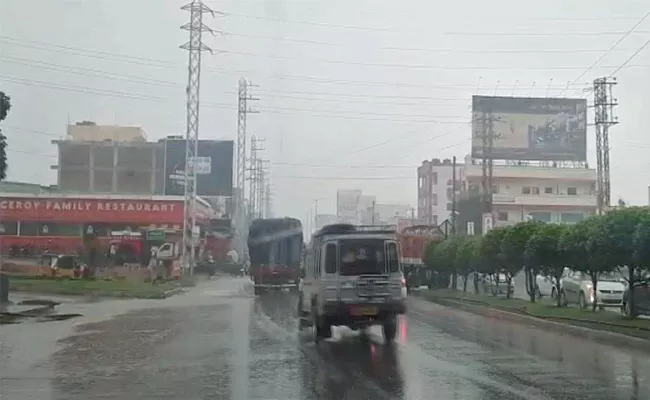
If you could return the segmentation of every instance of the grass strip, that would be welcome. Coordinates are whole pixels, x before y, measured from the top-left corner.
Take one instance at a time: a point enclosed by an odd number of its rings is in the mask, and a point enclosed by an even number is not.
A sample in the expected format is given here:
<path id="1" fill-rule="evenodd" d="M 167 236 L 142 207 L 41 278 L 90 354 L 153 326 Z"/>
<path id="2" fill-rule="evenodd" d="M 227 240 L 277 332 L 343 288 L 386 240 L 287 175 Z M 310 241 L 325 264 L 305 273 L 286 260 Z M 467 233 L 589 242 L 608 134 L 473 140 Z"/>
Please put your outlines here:
<path id="1" fill-rule="evenodd" d="M 459 292 L 446 290 L 422 291 L 419 295 L 428 300 L 434 301 L 441 299 L 463 302 L 496 309 L 554 321 L 567 324 L 629 335 L 646 339 L 650 339 L 650 320 L 642 318 L 632 318 L 622 315 L 617 312 L 605 310 L 592 311 L 591 308 L 583 309 L 576 307 L 557 307 L 552 301 L 542 300 L 532 304 L 529 300 L 514 298 L 508 299 L 504 297 Z"/>
<path id="2" fill-rule="evenodd" d="M 49 278 L 17 277 L 14 276 L 10 278 L 10 291 L 34 292 L 44 294 L 79 296 L 90 295 L 104 297 L 155 299 L 165 298 L 165 292 L 169 290 L 184 286 L 192 286 L 193 282 L 184 280 L 163 282 L 155 284 L 125 280 L 104 280 L 100 279 L 94 280 Z"/>

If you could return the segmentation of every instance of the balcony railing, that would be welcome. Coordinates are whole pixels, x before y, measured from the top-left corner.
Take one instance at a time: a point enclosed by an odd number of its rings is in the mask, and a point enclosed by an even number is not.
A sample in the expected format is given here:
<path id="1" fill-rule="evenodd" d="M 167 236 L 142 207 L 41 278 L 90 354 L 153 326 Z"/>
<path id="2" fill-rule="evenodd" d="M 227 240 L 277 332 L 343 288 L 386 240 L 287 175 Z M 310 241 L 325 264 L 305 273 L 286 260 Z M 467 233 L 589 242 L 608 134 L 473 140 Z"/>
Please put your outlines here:
<path id="1" fill-rule="evenodd" d="M 596 207 L 597 203 L 596 195 L 540 195 L 520 195 L 494 194 L 492 200 L 493 204 L 499 204 L 506 205 L 510 204 L 514 205 L 531 206 L 571 206 Z"/>

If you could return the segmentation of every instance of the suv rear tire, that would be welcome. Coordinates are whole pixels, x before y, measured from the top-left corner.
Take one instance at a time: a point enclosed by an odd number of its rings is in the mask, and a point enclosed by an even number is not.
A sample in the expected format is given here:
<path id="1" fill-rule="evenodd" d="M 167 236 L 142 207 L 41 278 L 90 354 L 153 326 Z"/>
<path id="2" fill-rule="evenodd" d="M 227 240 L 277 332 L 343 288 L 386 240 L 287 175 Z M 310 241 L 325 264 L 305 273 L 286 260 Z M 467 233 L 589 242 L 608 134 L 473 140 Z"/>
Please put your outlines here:
<path id="1" fill-rule="evenodd" d="M 383 323 L 382 326 L 383 334 L 384 338 L 387 343 L 393 342 L 396 336 L 397 330 L 397 315 L 393 315 L 388 317 Z"/>
<path id="2" fill-rule="evenodd" d="M 332 326 L 328 323 L 320 318 L 314 318 L 312 330 L 313 329 L 314 340 L 317 344 L 321 339 L 326 339 L 332 337 Z"/>

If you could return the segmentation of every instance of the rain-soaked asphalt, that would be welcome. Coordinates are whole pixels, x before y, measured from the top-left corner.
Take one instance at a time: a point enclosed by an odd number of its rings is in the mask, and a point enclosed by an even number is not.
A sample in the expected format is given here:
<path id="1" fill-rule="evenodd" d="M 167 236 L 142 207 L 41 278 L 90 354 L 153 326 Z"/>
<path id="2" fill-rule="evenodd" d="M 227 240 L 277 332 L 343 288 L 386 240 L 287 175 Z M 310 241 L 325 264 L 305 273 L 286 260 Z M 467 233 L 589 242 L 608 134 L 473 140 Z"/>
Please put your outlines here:
<path id="1" fill-rule="evenodd" d="M 109 399 L 132 400 L 185 399 L 300 399 L 432 399 L 489 400 L 542 399 L 593 400 L 650 399 L 650 358 L 647 354 L 630 352 L 578 339 L 453 310 L 413 298 L 409 301 L 409 314 L 401 322 L 401 332 L 394 347 L 384 346 L 378 329 L 366 340 L 344 329 L 335 330 L 334 339 L 315 346 L 307 332 L 299 334 L 294 314 L 296 297 L 288 293 L 275 293 L 256 298 L 249 297 L 246 279 L 221 278 L 200 284 L 187 294 L 160 301 L 108 301 L 91 304 L 68 303 L 62 306 L 62 311 L 81 312 L 85 317 L 68 321 L 0 326 L 0 400 L 40 400 Z"/>

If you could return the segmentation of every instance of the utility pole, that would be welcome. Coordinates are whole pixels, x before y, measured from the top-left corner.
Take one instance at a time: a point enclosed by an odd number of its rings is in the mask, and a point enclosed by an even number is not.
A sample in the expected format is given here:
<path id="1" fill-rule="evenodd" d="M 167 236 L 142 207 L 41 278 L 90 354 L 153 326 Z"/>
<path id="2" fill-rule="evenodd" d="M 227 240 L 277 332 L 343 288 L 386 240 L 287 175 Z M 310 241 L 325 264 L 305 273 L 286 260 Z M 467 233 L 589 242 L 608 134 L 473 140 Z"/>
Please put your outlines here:
<path id="1" fill-rule="evenodd" d="M 617 84 L 616 78 L 609 79 L 606 77 L 594 80 L 594 121 L 596 129 L 597 151 L 597 174 L 598 178 L 597 189 L 597 201 L 598 213 L 601 214 L 607 210 L 611 205 L 611 193 L 609 151 L 609 127 L 618 124 L 618 118 L 614 116 L 614 107 L 618 105 L 617 100 L 612 97 L 612 87 Z"/>
<path id="2" fill-rule="evenodd" d="M 376 221 L 375 220 L 375 210 L 376 202 L 377 201 L 373 200 L 371 210 L 372 214 L 371 219 L 372 217 L 372 225 L 374 225 Z"/>
<path id="3" fill-rule="evenodd" d="M 494 130 L 493 124 L 495 120 L 491 112 L 487 112 L 483 111 L 481 119 L 482 139 L 482 192 L 484 204 L 484 212 L 491 213 L 492 211 L 492 189 L 493 167 L 493 152 Z"/>
<path id="4" fill-rule="evenodd" d="M 456 156 L 453 156 L 452 161 L 452 203 L 451 218 L 452 226 L 451 228 L 452 232 L 452 236 L 455 236 L 456 232 L 456 205 L 457 207 L 456 200 L 457 185 L 456 166 L 457 166 L 456 161 Z"/>
<path id="5" fill-rule="evenodd" d="M 260 99 L 252 97 L 249 89 L 252 87 L 257 87 L 242 77 L 239 81 L 238 90 L 238 123 L 237 128 L 236 179 L 236 183 L 238 190 L 237 198 L 235 198 L 235 241 L 238 253 L 243 256 L 247 250 L 246 242 L 248 227 L 248 221 L 246 207 L 245 181 L 247 168 L 246 161 L 247 118 L 247 114 L 260 112 L 251 108 L 247 102 L 259 100 Z"/>
<path id="6" fill-rule="evenodd" d="M 203 14 L 210 13 L 213 17 L 216 13 L 199 0 L 194 0 L 180 9 L 190 13 L 190 21 L 180 28 L 189 31 L 189 41 L 179 47 L 183 49 L 189 52 L 188 66 L 188 80 L 186 88 L 187 101 L 186 106 L 186 148 L 184 174 L 184 209 L 183 244 L 181 250 L 181 255 L 183 266 L 193 276 L 195 261 L 195 254 L 194 247 L 197 227 L 196 222 L 196 198 L 197 194 L 196 181 L 195 160 L 198 154 L 199 117 L 200 105 L 199 99 L 200 91 L 201 65 L 201 56 L 204 51 L 212 52 L 211 48 L 204 44 L 202 40 L 202 32 L 209 32 L 214 35 L 215 31 L 203 24 Z"/>

